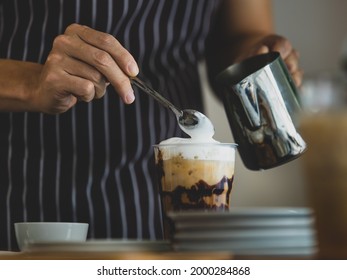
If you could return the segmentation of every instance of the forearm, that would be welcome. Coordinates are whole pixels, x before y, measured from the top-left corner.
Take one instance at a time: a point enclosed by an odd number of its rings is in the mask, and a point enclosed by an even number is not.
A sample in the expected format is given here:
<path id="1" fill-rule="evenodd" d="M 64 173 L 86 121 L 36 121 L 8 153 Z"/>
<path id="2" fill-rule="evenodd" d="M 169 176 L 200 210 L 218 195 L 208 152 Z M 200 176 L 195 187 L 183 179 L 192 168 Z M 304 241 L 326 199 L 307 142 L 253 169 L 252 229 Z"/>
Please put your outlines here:
<path id="1" fill-rule="evenodd" d="M 36 111 L 34 99 L 34 93 L 37 86 L 42 66 L 42 65 L 35 63 L 4 59 L 0 59 L 0 111 L 11 111 L 15 112 L 24 111 Z"/>

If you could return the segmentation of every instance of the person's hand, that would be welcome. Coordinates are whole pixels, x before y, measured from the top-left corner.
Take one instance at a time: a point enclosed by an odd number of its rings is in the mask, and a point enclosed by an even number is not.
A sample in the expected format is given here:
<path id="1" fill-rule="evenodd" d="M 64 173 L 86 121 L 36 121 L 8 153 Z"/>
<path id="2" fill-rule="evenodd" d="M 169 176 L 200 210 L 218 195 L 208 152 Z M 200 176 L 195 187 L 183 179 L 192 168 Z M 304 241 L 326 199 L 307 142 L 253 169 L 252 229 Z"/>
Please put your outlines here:
<path id="1" fill-rule="evenodd" d="M 287 67 L 289 71 L 292 76 L 294 82 L 297 86 L 301 85 L 303 77 L 303 72 L 299 65 L 299 53 L 295 50 L 290 42 L 286 38 L 276 35 L 269 35 L 259 40 L 247 55 L 250 56 L 258 54 L 267 53 L 271 51 L 275 51 L 279 52 Z"/>
<path id="2" fill-rule="evenodd" d="M 139 70 L 136 62 L 130 53 L 111 35 L 94 30 L 88 27 L 76 24 L 72 24 L 66 29 L 65 33 L 55 38 L 52 49 L 43 67 L 37 82 L 38 85 L 35 91 L 34 98 L 35 105 L 38 111 L 55 114 L 64 112 L 68 110 L 76 104 L 77 100 L 88 102 L 96 98 L 100 98 L 104 96 L 107 86 L 111 84 L 125 103 L 130 105 L 134 100 L 134 93 L 128 76 L 136 76 Z"/>

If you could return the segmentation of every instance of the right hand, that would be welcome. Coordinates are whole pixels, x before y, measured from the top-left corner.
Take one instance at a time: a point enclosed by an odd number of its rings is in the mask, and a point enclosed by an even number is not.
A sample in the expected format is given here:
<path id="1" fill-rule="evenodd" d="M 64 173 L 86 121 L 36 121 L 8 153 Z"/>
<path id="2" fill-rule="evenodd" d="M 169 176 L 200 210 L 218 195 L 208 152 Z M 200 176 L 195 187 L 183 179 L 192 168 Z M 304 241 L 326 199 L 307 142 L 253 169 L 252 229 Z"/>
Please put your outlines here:
<path id="1" fill-rule="evenodd" d="M 85 26 L 75 24 L 68 26 L 64 34 L 57 36 L 54 41 L 52 49 L 43 67 L 38 81 L 38 85 L 34 91 L 34 103 L 37 111 L 54 114 L 65 112 L 75 105 L 78 100 L 89 102 L 95 98 L 100 98 L 104 96 L 107 87 L 110 83 L 115 89 L 124 103 L 129 104 L 134 101 L 134 93 L 128 76 L 136 76 L 139 70 L 136 62 L 130 53 L 112 35 L 97 31 Z"/>

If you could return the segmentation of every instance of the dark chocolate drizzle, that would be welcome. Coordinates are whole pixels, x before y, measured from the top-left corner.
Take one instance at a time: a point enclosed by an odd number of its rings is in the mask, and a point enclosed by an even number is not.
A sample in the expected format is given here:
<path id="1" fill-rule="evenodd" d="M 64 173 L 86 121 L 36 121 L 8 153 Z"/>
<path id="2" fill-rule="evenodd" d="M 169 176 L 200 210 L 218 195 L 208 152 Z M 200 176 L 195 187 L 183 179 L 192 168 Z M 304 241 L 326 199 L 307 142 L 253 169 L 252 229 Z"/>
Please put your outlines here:
<path id="1" fill-rule="evenodd" d="M 232 187 L 233 181 L 233 177 L 230 179 L 224 176 L 218 183 L 214 185 L 210 185 L 205 182 L 201 180 L 194 185 L 188 188 L 182 186 L 178 186 L 172 191 L 164 191 L 160 184 L 160 194 L 164 200 L 169 197 L 174 211 L 180 210 L 199 209 L 211 209 L 220 210 L 229 209 L 229 200 L 230 194 Z M 228 188 L 226 196 L 226 204 L 222 203 L 221 205 L 211 204 L 213 205 L 208 204 L 204 201 L 204 197 L 208 197 L 217 196 L 221 195 L 224 191 L 224 186 L 227 181 Z M 182 197 L 188 198 L 190 202 L 184 202 Z"/>

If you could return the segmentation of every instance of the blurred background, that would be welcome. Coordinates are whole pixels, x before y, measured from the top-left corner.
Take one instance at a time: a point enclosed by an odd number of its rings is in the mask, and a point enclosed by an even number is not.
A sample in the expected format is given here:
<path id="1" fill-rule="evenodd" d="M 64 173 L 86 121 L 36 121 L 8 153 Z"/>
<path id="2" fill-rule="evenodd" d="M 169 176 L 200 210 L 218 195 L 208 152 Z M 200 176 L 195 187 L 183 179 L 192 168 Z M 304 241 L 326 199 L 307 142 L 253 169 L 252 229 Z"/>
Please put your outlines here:
<path id="1" fill-rule="evenodd" d="M 343 46 L 347 41 L 347 0 L 273 0 L 273 11 L 276 33 L 288 38 L 301 55 L 300 63 L 306 78 L 321 73 L 333 74 L 338 73 L 341 69 Z M 302 158 L 272 169 L 263 171 L 251 171 L 245 168 L 238 154 L 236 160 L 234 189 L 232 195 L 232 206 L 308 206 L 308 201 L 302 167 Z M 212 94 L 206 79 L 206 74 L 202 64 L 201 71 L 207 115 L 214 123 L 216 132 L 215 139 L 222 142 L 234 142 L 226 117 L 223 106 Z"/>

